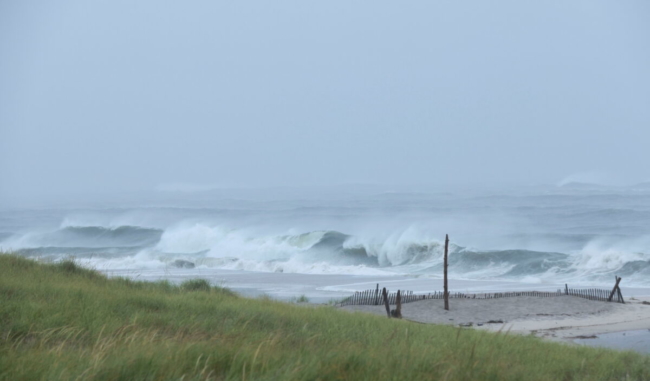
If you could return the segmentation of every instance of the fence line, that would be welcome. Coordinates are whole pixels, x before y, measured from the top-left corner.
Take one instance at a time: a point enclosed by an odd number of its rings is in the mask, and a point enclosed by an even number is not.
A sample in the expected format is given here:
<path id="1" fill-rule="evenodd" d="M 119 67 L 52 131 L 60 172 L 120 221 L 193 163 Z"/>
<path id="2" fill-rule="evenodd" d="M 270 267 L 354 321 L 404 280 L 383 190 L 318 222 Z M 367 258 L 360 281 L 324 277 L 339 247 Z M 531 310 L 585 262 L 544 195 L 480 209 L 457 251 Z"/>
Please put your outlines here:
<path id="1" fill-rule="evenodd" d="M 469 294 L 458 292 L 449 292 L 449 298 L 460 299 L 490 299 L 527 296 L 534 297 L 545 297 L 574 296 L 597 301 L 608 301 L 610 291 L 599 289 L 573 289 L 567 288 L 564 291 L 559 289 L 555 292 L 546 292 L 534 291 Z M 383 304 L 383 299 L 378 289 L 357 292 L 342 301 L 340 306 L 353 305 L 379 305 Z M 415 294 L 411 291 L 400 290 L 401 298 L 401 303 L 407 303 L 421 300 L 440 299 L 444 299 L 444 292 L 437 292 L 425 294 Z M 396 305 L 397 292 L 388 293 L 388 300 L 390 305 Z M 625 303 L 620 292 L 613 297 L 612 301 L 620 303 Z"/>

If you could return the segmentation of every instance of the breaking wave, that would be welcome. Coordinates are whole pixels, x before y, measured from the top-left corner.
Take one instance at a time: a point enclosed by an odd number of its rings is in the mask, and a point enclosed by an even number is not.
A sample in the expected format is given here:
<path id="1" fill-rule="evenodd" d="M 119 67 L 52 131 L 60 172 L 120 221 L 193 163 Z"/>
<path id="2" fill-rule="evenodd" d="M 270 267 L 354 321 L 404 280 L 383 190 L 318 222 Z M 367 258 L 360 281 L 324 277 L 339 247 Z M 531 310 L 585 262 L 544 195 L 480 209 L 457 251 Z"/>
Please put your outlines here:
<path id="1" fill-rule="evenodd" d="M 99 269 L 176 267 L 183 268 L 207 267 L 251 271 L 320 274 L 327 273 L 369 275 L 404 275 L 438 277 L 442 272 L 443 244 L 417 229 L 408 229 L 381 237 L 365 237 L 332 230 L 312 231 L 295 234 L 262 234 L 252 230 L 228 228 L 224 226 L 193 223 L 158 229 L 135 226 L 102 227 L 98 226 L 67 226 L 51 231 L 16 234 L 6 237 L 0 244 L 3 248 L 14 250 L 23 255 L 56 260 L 71 256 L 87 260 L 89 264 Z M 567 252 L 549 252 L 529 250 L 482 250 L 450 244 L 450 272 L 453 277 L 469 279 L 505 279 L 538 282 L 569 281 L 576 283 L 611 282 L 612 275 L 626 276 L 629 284 L 650 285 L 650 256 L 642 250 L 650 244 L 650 238 L 642 238 L 624 245 L 593 240 L 581 249 Z"/>

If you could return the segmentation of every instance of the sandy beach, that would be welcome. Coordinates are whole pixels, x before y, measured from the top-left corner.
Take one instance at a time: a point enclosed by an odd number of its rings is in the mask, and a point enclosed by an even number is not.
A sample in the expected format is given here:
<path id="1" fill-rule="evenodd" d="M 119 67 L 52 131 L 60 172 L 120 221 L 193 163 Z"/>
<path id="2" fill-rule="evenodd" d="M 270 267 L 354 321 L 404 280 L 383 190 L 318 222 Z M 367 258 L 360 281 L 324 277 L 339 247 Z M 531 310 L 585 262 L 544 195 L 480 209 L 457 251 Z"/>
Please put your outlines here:
<path id="1" fill-rule="evenodd" d="M 577 339 L 615 332 L 650 329 L 650 306 L 641 302 L 650 301 L 649 297 L 637 297 L 628 299 L 625 304 L 594 301 L 572 296 L 561 296 L 548 298 L 528 297 L 518 297 L 483 300 L 475 299 L 450 299 L 450 311 L 444 311 L 442 300 L 430 300 L 407 303 L 402 306 L 403 319 L 424 323 L 471 326 L 476 329 L 495 331 L 506 331 L 523 335 L 533 334 L 539 337 L 569 342 Z M 386 315 L 384 306 L 346 306 L 341 308 L 348 311 L 358 311 L 382 315 Z"/>

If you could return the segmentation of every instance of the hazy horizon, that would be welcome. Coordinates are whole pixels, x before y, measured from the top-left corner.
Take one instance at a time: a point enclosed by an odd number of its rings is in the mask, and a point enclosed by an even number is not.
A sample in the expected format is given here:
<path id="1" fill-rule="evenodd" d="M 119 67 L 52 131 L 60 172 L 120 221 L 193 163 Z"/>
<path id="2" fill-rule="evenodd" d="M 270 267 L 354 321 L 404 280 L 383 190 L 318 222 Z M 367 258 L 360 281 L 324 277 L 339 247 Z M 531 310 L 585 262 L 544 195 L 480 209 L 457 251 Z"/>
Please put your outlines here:
<path id="1" fill-rule="evenodd" d="M 36 1 L 0 3 L 0 191 L 1 199 L 33 201 L 75 195 L 221 188 L 328 187 L 350 184 L 375 184 L 402 189 L 427 184 L 450 186 L 562 185 L 572 181 L 620 186 L 650 181 L 647 144 L 650 137 L 650 3 L 644 1 L 617 3 L 602 1 L 555 2 L 532 4 L 510 1 L 488 2 L 332 3 L 308 4 L 295 1 L 239 3 L 198 2 L 164 5 L 154 1 L 97 3 Z"/>

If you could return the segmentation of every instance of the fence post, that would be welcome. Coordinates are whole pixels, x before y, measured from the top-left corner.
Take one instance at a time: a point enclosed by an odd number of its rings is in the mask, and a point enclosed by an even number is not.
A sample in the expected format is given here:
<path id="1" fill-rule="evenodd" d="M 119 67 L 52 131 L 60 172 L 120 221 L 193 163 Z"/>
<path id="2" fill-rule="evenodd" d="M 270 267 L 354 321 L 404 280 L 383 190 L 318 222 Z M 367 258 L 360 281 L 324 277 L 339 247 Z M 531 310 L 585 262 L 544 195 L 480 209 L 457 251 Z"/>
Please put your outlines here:
<path id="1" fill-rule="evenodd" d="M 396 296 L 396 309 L 393 311 L 392 316 L 396 318 L 402 318 L 401 311 L 401 294 L 400 290 L 398 290 Z"/>
<path id="2" fill-rule="evenodd" d="M 387 291 L 385 287 L 384 287 L 382 291 L 384 302 L 385 308 L 389 319 L 391 317 L 390 314 L 390 309 L 388 299 Z"/>
<path id="3" fill-rule="evenodd" d="M 444 258 L 444 308 L 445 310 L 449 310 L 449 305 L 448 282 L 448 245 L 449 241 L 448 234 L 447 234 L 445 239 Z"/>
<path id="4" fill-rule="evenodd" d="M 615 275 L 616 281 L 615 285 L 610 294 L 608 300 L 610 302 L 612 301 L 613 297 L 619 286 L 619 282 L 621 281 L 621 278 Z"/>

